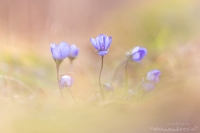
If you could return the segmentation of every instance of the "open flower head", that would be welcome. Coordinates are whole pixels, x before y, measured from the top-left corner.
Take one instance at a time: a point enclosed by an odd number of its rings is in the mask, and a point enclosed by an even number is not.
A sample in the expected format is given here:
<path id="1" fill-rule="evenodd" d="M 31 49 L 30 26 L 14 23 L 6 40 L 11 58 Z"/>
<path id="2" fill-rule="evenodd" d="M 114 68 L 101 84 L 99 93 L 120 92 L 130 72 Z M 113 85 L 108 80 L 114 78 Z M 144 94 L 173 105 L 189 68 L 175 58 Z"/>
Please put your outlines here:
<path id="1" fill-rule="evenodd" d="M 112 37 L 107 37 L 106 35 L 102 34 L 100 34 L 100 35 L 95 38 L 97 39 L 91 38 L 90 41 L 95 48 L 98 52 L 99 55 L 102 56 L 106 55 L 108 53 L 108 49 L 112 41 Z"/>
<path id="2" fill-rule="evenodd" d="M 152 91 L 155 87 L 154 84 L 150 83 L 144 83 L 142 86 L 143 90 L 147 92 L 148 92 Z"/>
<path id="3" fill-rule="evenodd" d="M 61 89 L 66 88 L 70 88 L 73 84 L 73 79 L 69 76 L 67 75 L 63 75 L 65 76 L 62 76 L 59 82 L 59 84 Z"/>
<path id="4" fill-rule="evenodd" d="M 132 57 L 132 61 L 139 62 L 144 58 L 147 53 L 147 52 L 146 48 L 140 47 L 139 46 L 135 47 L 132 51 L 131 55 Z"/>
<path id="5" fill-rule="evenodd" d="M 54 44 L 55 43 L 51 44 L 50 44 L 52 56 L 53 56 L 54 60 L 63 60 L 68 56 L 70 48 L 68 44 L 65 42 L 61 42 L 60 45 Z"/>
<path id="6" fill-rule="evenodd" d="M 79 53 L 79 49 L 77 48 L 75 44 L 74 44 L 70 46 L 69 55 L 67 56 L 71 59 L 73 59 L 77 57 Z"/>
<path id="7" fill-rule="evenodd" d="M 155 69 L 153 70 L 151 70 L 151 71 L 147 73 L 146 80 L 148 80 L 148 81 L 156 83 L 159 82 L 159 77 L 161 74 L 161 72 L 159 70 Z"/>

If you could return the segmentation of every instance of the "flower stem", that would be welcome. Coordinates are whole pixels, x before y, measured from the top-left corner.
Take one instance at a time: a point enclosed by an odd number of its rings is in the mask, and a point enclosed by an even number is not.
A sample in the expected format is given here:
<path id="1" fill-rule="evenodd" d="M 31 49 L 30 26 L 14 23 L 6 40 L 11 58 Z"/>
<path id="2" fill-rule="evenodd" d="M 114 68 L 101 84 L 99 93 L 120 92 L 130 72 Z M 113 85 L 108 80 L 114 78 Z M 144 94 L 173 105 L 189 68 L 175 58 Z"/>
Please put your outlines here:
<path id="1" fill-rule="evenodd" d="M 73 72 L 73 59 L 70 59 L 70 71 Z"/>
<path id="2" fill-rule="evenodd" d="M 68 88 L 69 91 L 71 96 L 72 96 L 73 99 L 76 105 L 77 105 L 77 103 L 74 96 L 73 95 L 70 88 Z"/>
<path id="3" fill-rule="evenodd" d="M 102 59 L 101 64 L 101 66 L 99 74 L 99 85 L 102 98 L 103 102 L 104 101 L 104 97 L 103 92 L 101 85 L 101 75 L 103 67 L 103 57 L 105 56 L 101 56 L 101 61 Z"/>
<path id="4" fill-rule="evenodd" d="M 137 101 L 138 102 L 140 98 L 140 91 L 142 86 L 145 82 L 145 80 L 143 79 L 139 86 L 138 90 Z"/>
<path id="5" fill-rule="evenodd" d="M 59 90 L 63 99 L 64 99 L 64 97 L 61 89 L 59 83 L 59 65 L 56 65 L 57 75 L 57 79 Z"/>
<path id="6" fill-rule="evenodd" d="M 126 62 L 125 65 L 125 88 L 128 92 L 128 72 L 127 71 L 128 63 L 131 58 L 129 57 Z"/>

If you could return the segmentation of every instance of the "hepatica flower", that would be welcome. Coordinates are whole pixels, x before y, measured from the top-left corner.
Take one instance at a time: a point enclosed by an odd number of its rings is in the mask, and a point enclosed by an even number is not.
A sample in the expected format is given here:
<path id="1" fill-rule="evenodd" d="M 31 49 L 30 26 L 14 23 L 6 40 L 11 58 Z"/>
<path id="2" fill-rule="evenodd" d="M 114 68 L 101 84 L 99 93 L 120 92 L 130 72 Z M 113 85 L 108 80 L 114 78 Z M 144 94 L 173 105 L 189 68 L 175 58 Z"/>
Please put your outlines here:
<path id="1" fill-rule="evenodd" d="M 139 62 L 144 58 L 147 53 L 147 52 L 146 48 L 140 47 L 138 46 L 136 47 L 132 50 L 131 55 L 132 61 Z"/>
<path id="2" fill-rule="evenodd" d="M 159 70 L 155 69 L 153 70 L 151 70 L 151 71 L 147 73 L 146 80 L 151 82 L 155 83 L 159 82 L 159 77 L 161 74 L 161 72 Z"/>
<path id="3" fill-rule="evenodd" d="M 91 38 L 90 41 L 95 48 L 98 52 L 98 53 L 101 57 L 101 66 L 99 74 L 99 85 L 102 98 L 104 100 L 103 90 L 101 86 L 101 75 L 103 67 L 103 62 L 104 54 L 105 56 L 108 52 L 108 49 L 111 44 L 112 40 L 112 37 L 108 37 L 105 35 L 104 34 L 100 34 L 100 35 L 95 38 L 97 39 Z"/>
<path id="4" fill-rule="evenodd" d="M 150 71 L 149 71 L 146 76 L 146 80 L 143 80 L 141 86 L 143 89 L 144 90 L 147 92 L 148 92 L 152 91 L 155 87 L 154 84 L 159 82 L 159 77 L 161 74 L 161 72 L 159 70 L 155 69 Z M 139 90 L 138 93 L 139 95 Z"/>
<path id="5" fill-rule="evenodd" d="M 128 58 L 125 64 L 125 88 L 129 89 L 128 88 L 128 75 L 127 68 L 129 60 L 131 59 L 132 61 L 139 62 L 146 56 L 147 52 L 146 48 L 140 47 L 139 46 L 135 47 L 132 51 L 133 52 L 126 52 L 126 55 Z"/>
<path id="6" fill-rule="evenodd" d="M 145 92 L 150 92 L 151 91 L 155 88 L 154 84 L 150 83 L 144 83 L 142 86 L 143 90 L 147 91 Z"/>
<path id="7" fill-rule="evenodd" d="M 66 88 L 68 88 L 72 87 L 74 81 L 72 80 L 74 79 L 67 75 L 64 75 L 64 77 L 63 75 L 59 81 L 59 85 L 61 89 Z M 68 89 L 75 103 L 77 104 L 75 98 L 72 93 L 70 89 Z"/>
<path id="8" fill-rule="evenodd" d="M 107 37 L 106 35 L 102 34 L 100 34 L 100 35 L 95 38 L 97 39 L 91 38 L 90 41 L 95 48 L 98 52 L 99 55 L 102 56 L 106 55 L 108 53 L 108 49 L 112 41 L 112 37 Z"/>
<path id="9" fill-rule="evenodd" d="M 61 42 L 60 45 L 54 44 L 55 43 L 51 44 L 50 45 L 52 56 L 56 64 L 57 79 L 60 92 L 63 98 L 64 98 L 64 97 L 61 90 L 59 82 L 59 71 L 60 65 L 67 56 L 68 56 L 70 48 L 68 44 L 65 42 Z"/>
<path id="10" fill-rule="evenodd" d="M 63 75 L 65 76 L 62 76 L 59 82 L 60 87 L 61 89 L 65 88 L 69 88 L 72 87 L 73 83 L 73 79 L 69 76 L 67 75 Z"/>
<path id="11" fill-rule="evenodd" d="M 77 48 L 75 44 L 71 45 L 70 48 L 68 57 L 72 60 L 76 58 L 77 57 L 79 53 L 79 49 Z"/>
<path id="12" fill-rule="evenodd" d="M 59 64 L 68 56 L 70 48 L 68 44 L 65 42 L 61 42 L 60 45 L 54 44 L 55 43 L 51 44 L 50 44 L 52 56 L 56 63 L 57 64 Z"/>

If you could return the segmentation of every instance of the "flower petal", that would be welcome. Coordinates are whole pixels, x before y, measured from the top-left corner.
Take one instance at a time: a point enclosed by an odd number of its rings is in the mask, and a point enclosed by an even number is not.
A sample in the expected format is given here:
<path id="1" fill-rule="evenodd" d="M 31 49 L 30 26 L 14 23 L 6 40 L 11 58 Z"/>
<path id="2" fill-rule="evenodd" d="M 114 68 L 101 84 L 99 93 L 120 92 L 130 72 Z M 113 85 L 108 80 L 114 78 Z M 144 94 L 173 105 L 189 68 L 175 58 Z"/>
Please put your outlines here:
<path id="1" fill-rule="evenodd" d="M 98 50 L 97 43 L 96 45 L 96 40 L 93 38 L 91 38 L 90 41 L 94 47 Z"/>
<path id="2" fill-rule="evenodd" d="M 139 58 L 140 60 L 140 56 L 139 52 L 137 52 L 132 55 L 132 60 L 136 61 L 140 61 Z"/>
<path id="3" fill-rule="evenodd" d="M 52 48 L 51 46 L 51 49 L 52 55 L 54 59 L 58 60 L 62 59 L 61 56 L 61 52 L 59 48 L 60 47 L 56 47 Z"/>
<path id="4" fill-rule="evenodd" d="M 65 42 L 61 42 L 59 46 L 59 47 L 61 50 L 67 46 L 69 45 Z"/>
<path id="5" fill-rule="evenodd" d="M 148 81 L 156 83 L 159 82 L 159 77 L 161 73 L 159 70 L 155 69 L 153 71 L 152 69 L 149 73 L 148 71 L 146 78 Z"/>
<path id="6" fill-rule="evenodd" d="M 61 77 L 59 84 L 61 88 L 67 87 L 65 88 L 71 87 L 73 83 L 73 79 L 69 76 L 67 75 L 65 75 Z"/>
<path id="7" fill-rule="evenodd" d="M 152 71 L 154 72 L 156 76 L 160 76 L 161 72 L 159 70 L 155 69 Z"/>
<path id="8" fill-rule="evenodd" d="M 100 34 L 99 37 L 99 49 L 100 47 L 99 51 L 103 51 L 106 50 L 105 47 L 105 40 L 106 36 L 102 34 Z"/>
<path id="9" fill-rule="evenodd" d="M 99 37 L 99 41 L 100 45 L 105 44 L 105 40 L 106 36 L 104 34 L 100 34 Z"/>
<path id="10" fill-rule="evenodd" d="M 154 80 L 154 76 L 155 77 L 153 73 L 151 72 L 149 72 L 146 77 L 146 79 L 150 81 Z"/>
<path id="11" fill-rule="evenodd" d="M 64 59 L 68 56 L 70 48 L 70 46 L 66 45 L 65 46 L 62 50 L 61 52 L 61 56 L 62 54 L 61 58 Z"/>
<path id="12" fill-rule="evenodd" d="M 70 46 L 70 50 L 68 55 L 70 59 L 71 58 L 74 58 L 78 55 L 79 51 L 80 50 L 76 47 L 77 46 L 73 44 L 73 45 Z"/>
<path id="13" fill-rule="evenodd" d="M 150 83 L 144 83 L 142 86 L 142 87 L 146 92 L 150 92 L 151 91 L 155 88 L 154 84 Z"/>
<path id="14" fill-rule="evenodd" d="M 139 51 L 140 47 L 138 46 L 133 49 L 131 54 L 133 54 Z"/>
<path id="15" fill-rule="evenodd" d="M 57 47 L 58 47 L 55 43 L 51 43 L 53 44 L 50 44 L 51 49 Z"/>
<path id="16" fill-rule="evenodd" d="M 140 48 L 139 52 L 140 54 L 140 60 L 141 60 L 146 56 L 147 52 L 146 48 Z"/>
<path id="17" fill-rule="evenodd" d="M 109 52 L 107 51 L 100 51 L 97 53 L 101 56 L 103 56 L 107 54 Z"/>
<path id="18" fill-rule="evenodd" d="M 142 48 L 138 46 L 136 47 L 132 50 L 132 60 L 138 62 L 139 62 L 144 58 L 147 53 L 147 52 L 146 48 Z M 139 54 L 139 55 L 138 56 L 138 54 Z"/>
<path id="19" fill-rule="evenodd" d="M 99 52 L 100 50 L 100 36 L 97 36 L 96 39 L 96 48 Z"/>
<path id="20" fill-rule="evenodd" d="M 106 51 L 109 47 L 112 41 L 112 37 L 106 37 L 105 42 L 105 49 Z"/>

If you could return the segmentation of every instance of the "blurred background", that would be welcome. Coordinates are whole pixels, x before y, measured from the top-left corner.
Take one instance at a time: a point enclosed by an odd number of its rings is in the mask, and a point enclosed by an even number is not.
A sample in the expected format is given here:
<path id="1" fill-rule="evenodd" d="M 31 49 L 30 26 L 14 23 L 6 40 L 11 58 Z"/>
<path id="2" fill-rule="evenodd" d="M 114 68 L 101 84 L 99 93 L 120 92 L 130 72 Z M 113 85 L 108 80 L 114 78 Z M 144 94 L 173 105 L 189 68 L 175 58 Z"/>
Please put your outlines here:
<path id="1" fill-rule="evenodd" d="M 0 104 L 2 109 L 1 114 L 0 131 L 7 133 L 12 132 L 42 132 L 54 132 L 60 130 L 60 132 L 116 132 L 151 132 L 148 126 L 166 126 L 166 122 L 187 122 L 200 127 L 200 119 L 198 118 L 200 110 L 199 96 L 200 66 L 200 43 L 200 0 L 78 0 L 61 0 L 57 1 L 53 0 L 0 0 L 0 60 L 1 100 Z M 137 46 L 147 47 L 148 53 L 142 63 L 136 63 L 130 62 L 128 67 L 129 77 L 129 88 L 133 90 L 137 90 L 138 84 L 148 71 L 156 68 L 160 70 L 162 74 L 160 81 L 153 93 L 145 97 L 139 105 L 133 102 L 127 103 L 121 107 L 117 104 L 113 103 L 104 108 L 100 107 L 93 109 L 84 108 L 78 109 L 63 107 L 64 103 L 59 100 L 59 94 L 57 86 L 55 64 L 52 58 L 50 50 L 50 44 L 54 43 L 58 44 L 63 41 L 69 44 L 76 44 L 80 51 L 79 55 L 73 65 L 73 75 L 70 69 L 69 60 L 65 59 L 61 66 L 60 75 L 67 74 L 73 76 L 77 87 L 73 87 L 72 91 L 78 99 L 81 97 L 87 101 L 99 91 L 98 84 L 98 75 L 100 67 L 100 58 L 90 42 L 90 38 L 95 38 L 102 33 L 112 37 L 113 39 L 109 52 L 105 57 L 104 67 L 102 75 L 102 83 L 111 82 L 117 90 L 123 89 L 124 75 L 124 69 L 123 65 L 115 71 L 125 58 L 125 52 Z M 64 90 L 66 97 L 70 96 L 67 90 Z M 81 120 L 78 122 L 79 118 L 87 119 L 85 121 Z M 60 120 L 62 124 L 54 124 Z M 117 101 L 120 91 L 117 91 Z M 12 108 L 17 109 L 14 114 Z M 120 118 L 122 122 L 114 120 Z M 80 130 L 74 128 L 78 125 Z M 26 129 L 22 124 L 26 123 Z M 32 125 L 36 125 L 33 131 Z M 68 120 L 64 119 L 66 117 L 70 118 Z M 99 114 L 103 114 L 100 118 Z M 70 127 L 66 127 L 67 123 Z"/>

